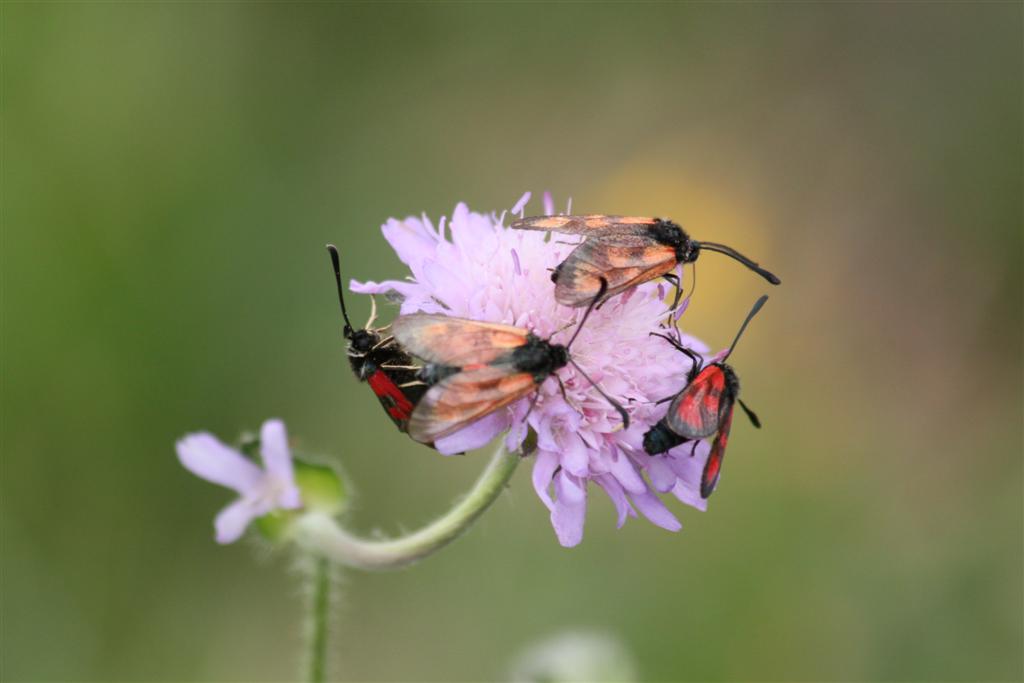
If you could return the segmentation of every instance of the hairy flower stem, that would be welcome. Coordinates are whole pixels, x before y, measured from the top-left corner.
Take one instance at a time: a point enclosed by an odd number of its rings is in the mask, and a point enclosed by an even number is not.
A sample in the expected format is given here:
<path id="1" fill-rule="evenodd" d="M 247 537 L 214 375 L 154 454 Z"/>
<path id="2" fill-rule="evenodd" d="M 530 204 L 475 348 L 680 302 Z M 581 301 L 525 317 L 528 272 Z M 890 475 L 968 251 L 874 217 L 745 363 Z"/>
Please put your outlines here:
<path id="1" fill-rule="evenodd" d="M 340 564 L 368 571 L 386 570 L 404 567 L 432 554 L 460 536 L 495 501 L 510 479 L 521 458 L 517 453 L 507 453 L 503 446 L 496 451 L 488 465 L 466 497 L 438 519 L 419 530 L 396 539 L 380 540 L 360 538 L 341 528 L 333 518 L 325 514 L 309 513 L 297 521 L 295 537 L 299 545 L 309 552 L 329 559 Z"/>
<path id="2" fill-rule="evenodd" d="M 326 679 L 326 659 L 328 624 L 331 582 L 329 560 L 323 557 L 317 557 L 314 561 L 314 568 L 312 574 L 312 592 L 309 603 L 310 623 L 308 672 L 307 679 L 311 683 L 323 683 Z"/>

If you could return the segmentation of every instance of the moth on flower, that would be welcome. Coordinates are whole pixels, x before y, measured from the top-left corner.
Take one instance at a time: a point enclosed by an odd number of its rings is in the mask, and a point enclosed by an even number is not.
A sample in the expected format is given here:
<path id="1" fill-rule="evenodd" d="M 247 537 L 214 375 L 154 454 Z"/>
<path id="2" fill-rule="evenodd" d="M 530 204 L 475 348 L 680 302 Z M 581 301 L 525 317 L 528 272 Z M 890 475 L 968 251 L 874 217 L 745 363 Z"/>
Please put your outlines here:
<path id="1" fill-rule="evenodd" d="M 702 250 L 715 251 L 730 256 L 775 285 L 781 284 L 779 278 L 729 246 L 711 242 L 699 242 L 689 237 L 679 225 L 669 220 L 651 217 L 596 215 L 550 215 L 522 218 L 512 223 L 511 228 L 581 235 L 585 238 L 553 272 L 552 279 L 555 283 L 555 299 L 566 306 L 584 306 L 596 295 L 602 278 L 608 281 L 606 297 L 613 297 L 637 285 L 660 278 L 670 279 L 677 287 L 677 304 L 681 290 L 678 280 L 671 272 L 677 265 L 695 262 Z"/>
<path id="2" fill-rule="evenodd" d="M 748 324 L 767 300 L 768 296 L 762 296 L 756 301 L 729 348 L 712 363 L 704 367 L 702 357 L 670 337 L 659 333 L 655 333 L 689 358 L 693 364 L 687 378 L 687 385 L 672 401 L 664 418 L 645 434 L 643 445 L 648 454 L 655 455 L 689 442 L 696 448 L 697 441 L 714 436 L 714 441 L 702 473 L 700 490 L 702 499 L 709 497 L 717 485 L 728 441 L 735 403 L 738 402 L 754 426 L 760 428 L 760 421 L 738 396 L 740 388 L 738 376 L 725 361 L 730 356 Z"/>
<path id="3" fill-rule="evenodd" d="M 383 334 L 384 328 L 372 328 L 376 315 L 376 301 L 371 298 L 372 307 L 370 318 L 363 329 L 355 329 L 347 314 L 340 272 L 340 260 L 337 248 L 329 243 L 327 247 L 331 257 L 337 288 L 338 297 L 344 322 L 343 334 L 346 340 L 346 352 L 353 372 L 360 381 L 366 382 L 378 399 L 385 411 L 401 432 L 406 432 L 413 410 L 426 391 L 426 386 L 417 379 L 420 368 L 392 336 Z"/>
<path id="4" fill-rule="evenodd" d="M 413 314 L 398 318 L 393 325 L 395 336 L 404 347 L 431 364 L 424 369 L 431 387 L 415 409 L 409 422 L 409 434 L 415 441 L 430 444 L 532 393 L 552 375 L 559 379 L 556 371 L 570 364 L 618 411 L 625 429 L 629 427 L 629 415 L 621 405 L 602 391 L 571 358 L 569 349 L 607 287 L 603 281 L 602 286 L 581 319 L 573 336 L 565 345 L 552 343 L 518 327 L 457 318 L 435 314 Z"/>
<path id="5" fill-rule="evenodd" d="M 704 509 L 698 486 L 707 450 L 700 446 L 692 459 L 689 445 L 655 458 L 643 451 L 643 434 L 661 418 L 664 410 L 654 402 L 681 390 L 692 361 L 649 333 L 658 331 L 666 310 L 663 292 L 655 282 L 643 282 L 594 309 L 573 343 L 573 364 L 557 369 L 561 382 L 522 383 L 537 390 L 532 398 L 529 391 L 459 429 L 438 437 L 433 444 L 441 453 L 458 453 L 481 447 L 507 430 L 504 440 L 508 450 L 519 450 L 530 428 L 538 437 L 532 477 L 536 492 L 547 507 L 558 541 L 569 547 L 582 540 L 588 497 L 595 486 L 604 491 L 615 505 L 619 527 L 630 517 L 641 515 L 662 527 L 676 532 L 681 525 L 657 494 L 670 493 L 686 504 Z M 502 214 L 472 212 L 463 204 L 457 205 L 450 220 L 444 218 L 436 225 L 425 216 L 388 221 L 382 228 L 385 237 L 411 272 L 409 277 L 381 282 L 351 283 L 352 291 L 368 294 L 387 294 L 401 301 L 401 315 L 432 314 L 517 328 L 521 331 L 509 338 L 518 344 L 527 329 L 540 340 L 551 339 L 579 310 L 560 303 L 553 295 L 550 274 L 566 256 L 567 249 L 540 232 L 509 229 Z M 622 417 L 589 380 L 599 383 L 605 394 L 619 399 L 631 418 L 625 430 Z M 701 342 L 684 334 L 681 343 L 701 353 L 707 350 Z M 550 197 L 545 195 L 545 213 L 555 213 Z M 530 198 L 528 193 L 513 208 L 518 213 Z M 599 279 L 590 301 L 601 288 Z"/>

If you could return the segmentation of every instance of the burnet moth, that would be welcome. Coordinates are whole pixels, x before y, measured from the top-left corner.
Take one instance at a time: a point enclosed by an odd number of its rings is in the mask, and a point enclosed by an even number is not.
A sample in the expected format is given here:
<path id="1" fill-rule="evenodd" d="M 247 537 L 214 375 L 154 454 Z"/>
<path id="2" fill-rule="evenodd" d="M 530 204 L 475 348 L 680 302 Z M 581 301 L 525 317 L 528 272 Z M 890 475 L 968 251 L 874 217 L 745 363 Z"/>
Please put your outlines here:
<path id="1" fill-rule="evenodd" d="M 702 474 L 700 493 L 703 498 L 709 497 L 714 490 L 720 475 L 733 417 L 734 403 L 738 402 L 755 427 L 760 428 L 760 421 L 738 396 L 740 388 L 738 376 L 725 361 L 731 354 L 749 322 L 767 301 L 768 296 L 762 296 L 755 303 L 728 350 L 720 360 L 703 367 L 703 357 L 682 345 L 679 341 L 666 335 L 651 333 L 666 340 L 693 361 L 686 387 L 671 400 L 666 416 L 644 435 L 643 448 L 650 455 L 660 454 L 686 442 L 693 441 L 695 451 L 698 440 L 715 435 L 711 450 Z"/>
<path id="2" fill-rule="evenodd" d="M 569 306 L 583 306 L 593 299 L 599 288 L 599 281 L 602 277 L 609 283 L 605 297 L 614 296 L 634 286 L 663 277 L 677 286 L 677 301 L 681 292 L 678 280 L 671 272 L 678 264 L 694 263 L 703 250 L 718 252 L 730 256 L 775 285 L 781 282 L 779 278 L 729 246 L 711 242 L 699 242 L 690 238 L 679 225 L 669 220 L 651 217 L 599 215 L 551 215 L 525 218 L 512 222 L 511 227 L 517 229 L 545 231 L 581 235 L 586 237 L 553 272 L 552 279 L 556 284 L 555 297 L 559 303 Z"/>
<path id="3" fill-rule="evenodd" d="M 410 417 L 416 405 L 426 392 L 427 387 L 419 380 L 418 373 L 421 368 L 406 351 L 402 349 L 392 336 L 386 336 L 382 333 L 385 328 L 371 328 L 376 316 L 376 304 L 374 300 L 370 318 L 364 328 L 355 330 L 347 314 L 341 279 L 339 255 L 336 247 L 328 243 L 327 248 L 331 257 L 342 314 L 345 322 L 343 334 L 347 342 L 346 351 L 352 370 L 359 380 L 367 383 L 391 419 L 402 432 L 407 431 Z"/>
<path id="4" fill-rule="evenodd" d="M 522 328 L 440 315 L 419 313 L 398 317 L 391 326 L 394 336 L 405 349 L 428 363 L 421 375 L 422 380 L 431 385 L 412 413 L 407 433 L 416 441 L 429 444 L 451 434 L 537 390 L 552 375 L 559 379 L 556 371 L 570 364 L 620 413 L 625 428 L 629 427 L 629 415 L 621 405 L 605 393 L 571 358 L 569 350 L 593 309 L 604 294 L 607 282 L 600 283 L 598 292 L 582 317 L 571 339 L 564 345 L 551 343 Z"/>

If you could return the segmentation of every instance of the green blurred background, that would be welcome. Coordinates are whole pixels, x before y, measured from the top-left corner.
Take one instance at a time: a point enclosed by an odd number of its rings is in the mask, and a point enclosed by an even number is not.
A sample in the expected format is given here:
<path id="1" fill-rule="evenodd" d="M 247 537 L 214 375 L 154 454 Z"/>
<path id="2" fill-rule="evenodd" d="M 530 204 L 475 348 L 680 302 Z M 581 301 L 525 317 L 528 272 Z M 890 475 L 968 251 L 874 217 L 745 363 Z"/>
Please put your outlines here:
<path id="1" fill-rule="evenodd" d="M 737 421 L 724 482 L 704 515 L 670 502 L 685 526 L 676 536 L 639 520 L 616 532 L 611 504 L 592 494 L 584 544 L 560 549 L 523 466 L 508 493 L 466 538 L 413 570 L 376 575 L 348 572 L 331 642 L 338 677 L 349 680 L 477 680 L 498 678 L 521 646 L 564 628 L 589 628 L 620 637 L 648 680 L 1020 680 L 1022 665 L 1022 7 L 1020 3 L 669 4 L 261 4 L 2 4 L 3 112 L 3 571 L 2 676 L 8 680 L 284 680 L 295 675 L 301 638 L 298 586 L 287 560 L 246 544 L 217 547 L 210 520 L 230 495 L 187 474 L 174 458 L 174 439 L 200 428 L 231 438 L 269 416 L 284 417 L 299 445 L 340 461 L 359 491 L 353 522 L 362 531 L 412 529 L 442 510 L 475 479 L 485 456 L 445 459 L 402 438 L 346 368 L 325 241 L 342 244 L 347 276 L 377 279 L 405 274 L 377 229 L 388 216 L 449 213 L 459 199 L 480 210 L 508 208 L 524 190 L 549 190 L 581 211 L 671 215 L 699 238 L 734 244 L 784 278 L 735 359 L 748 399 L 766 424 L 760 433 Z M 735 264 L 714 255 L 701 260 L 700 286 L 685 323 L 713 346 L 725 345 L 764 283 Z M 368 302 L 353 299 L 361 321 Z"/>

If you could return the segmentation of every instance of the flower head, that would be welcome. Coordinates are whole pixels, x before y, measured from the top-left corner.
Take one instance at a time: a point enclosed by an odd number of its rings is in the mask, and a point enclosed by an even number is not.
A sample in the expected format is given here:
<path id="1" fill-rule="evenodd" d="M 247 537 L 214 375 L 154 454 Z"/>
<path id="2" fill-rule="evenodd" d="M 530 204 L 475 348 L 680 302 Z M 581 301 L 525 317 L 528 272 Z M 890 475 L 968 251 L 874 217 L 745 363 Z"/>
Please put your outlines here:
<path id="1" fill-rule="evenodd" d="M 295 509 L 302 505 L 300 493 L 295 481 L 291 456 L 284 423 L 273 418 L 262 425 L 260 436 L 260 448 L 263 465 L 262 469 L 241 453 L 227 446 L 207 432 L 189 434 L 177 442 L 176 447 L 179 459 L 184 467 L 194 474 L 213 483 L 235 490 L 241 497 L 223 509 L 217 516 L 214 523 L 217 542 L 223 544 L 232 543 L 240 537 L 252 520 L 278 509 Z"/>
<path id="2" fill-rule="evenodd" d="M 657 283 L 646 283 L 610 300 L 594 311 L 571 348 L 572 357 L 592 379 L 630 411 L 632 426 L 626 431 L 616 410 L 570 365 L 557 372 L 565 387 L 564 398 L 555 378 L 541 384 L 535 408 L 527 414 L 532 397 L 521 400 L 435 443 L 441 453 L 456 453 L 482 446 L 506 429 L 506 447 L 519 449 L 531 427 L 537 434 L 537 453 L 532 479 L 538 495 L 550 511 L 554 529 L 561 544 L 572 547 L 582 539 L 588 493 L 592 482 L 605 491 L 617 509 L 619 526 L 638 512 L 665 529 L 678 530 L 681 525 L 656 494 L 670 492 L 686 504 L 703 509 L 698 482 L 708 450 L 706 443 L 687 444 L 659 457 L 648 456 L 642 449 L 643 434 L 664 415 L 666 405 L 657 402 L 682 390 L 691 362 L 663 340 L 650 336 L 666 318 L 665 289 Z M 474 213 L 460 202 L 448 222 L 443 217 L 436 228 L 427 216 L 388 221 L 382 228 L 385 237 L 411 272 L 410 279 L 351 284 L 353 292 L 398 294 L 403 315 L 419 311 L 515 325 L 563 345 L 570 338 L 584 311 L 556 303 L 550 274 L 573 247 L 542 233 L 513 230 L 504 225 L 506 215 Z M 701 354 L 708 349 L 700 342 L 683 334 L 683 343 Z M 530 197 L 528 193 L 513 208 L 519 213 Z M 553 213 L 549 196 L 545 195 L 545 212 Z"/>

